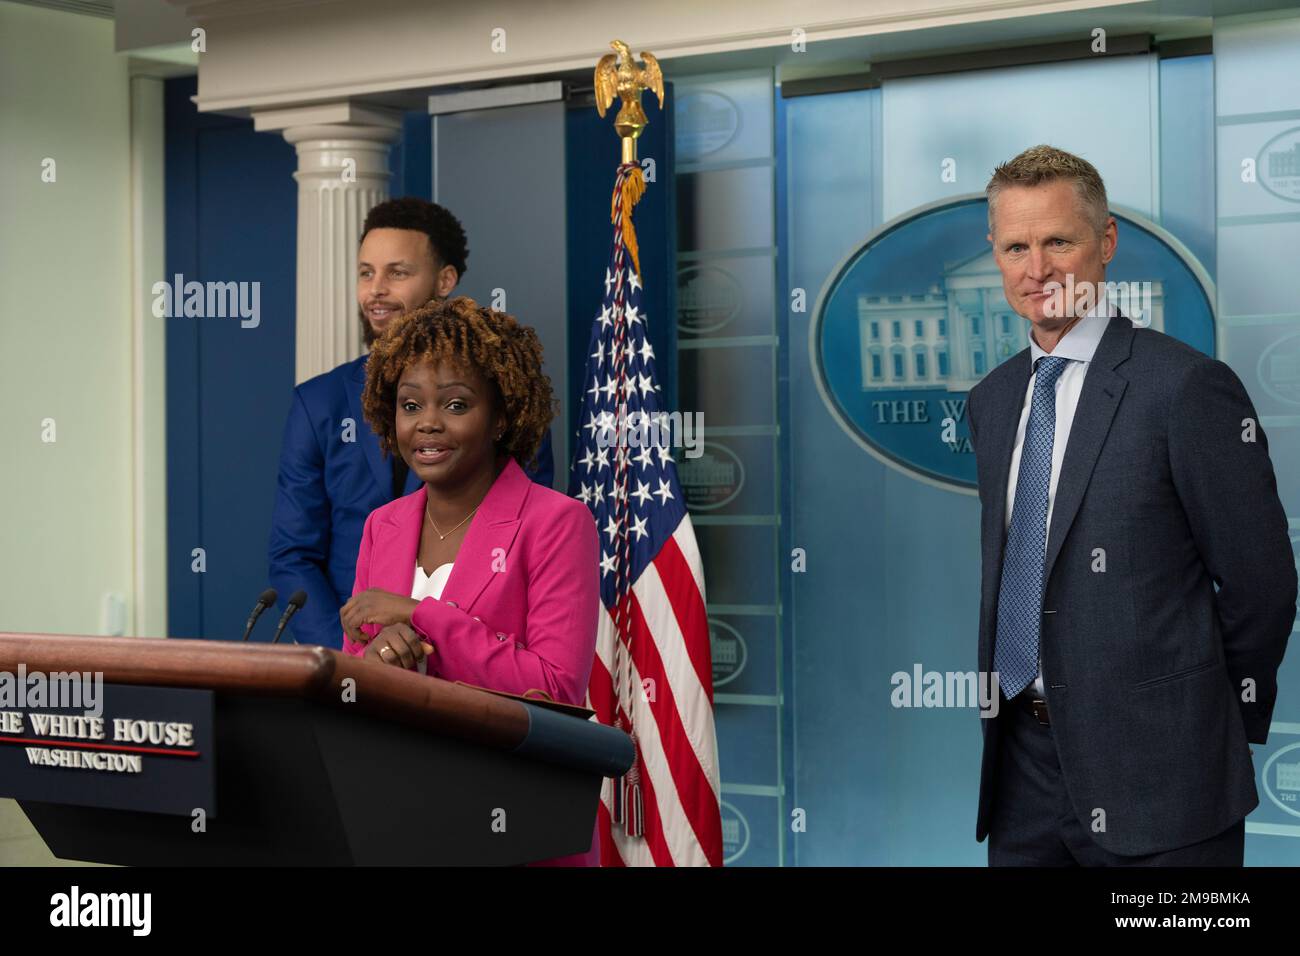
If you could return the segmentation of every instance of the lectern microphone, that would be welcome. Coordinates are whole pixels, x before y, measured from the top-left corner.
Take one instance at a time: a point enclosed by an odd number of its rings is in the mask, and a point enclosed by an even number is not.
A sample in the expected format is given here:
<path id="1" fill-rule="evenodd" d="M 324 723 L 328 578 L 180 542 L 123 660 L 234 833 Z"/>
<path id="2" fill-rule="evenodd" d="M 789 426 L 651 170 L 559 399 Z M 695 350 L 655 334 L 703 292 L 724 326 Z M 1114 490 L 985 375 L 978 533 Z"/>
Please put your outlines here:
<path id="1" fill-rule="evenodd" d="M 268 588 L 262 592 L 247 621 L 242 640 L 247 641 L 257 620 L 264 611 L 275 604 L 278 596 L 277 591 L 273 588 Z"/>
<path id="2" fill-rule="evenodd" d="M 302 589 L 296 591 L 290 596 L 287 607 L 278 624 L 272 643 L 278 643 L 279 639 L 289 620 L 307 601 L 307 593 Z M 291 639 L 297 645 L 296 638 L 291 634 Z"/>

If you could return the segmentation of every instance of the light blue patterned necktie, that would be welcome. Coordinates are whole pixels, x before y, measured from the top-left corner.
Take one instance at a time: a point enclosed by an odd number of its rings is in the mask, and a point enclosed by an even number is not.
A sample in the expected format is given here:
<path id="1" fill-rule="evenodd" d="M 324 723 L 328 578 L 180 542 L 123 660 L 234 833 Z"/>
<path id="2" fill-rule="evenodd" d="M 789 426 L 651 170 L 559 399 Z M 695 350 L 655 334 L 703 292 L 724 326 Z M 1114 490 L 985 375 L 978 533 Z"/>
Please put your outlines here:
<path id="1" fill-rule="evenodd" d="M 1009 700 L 1034 681 L 1038 672 L 1040 631 L 1049 495 L 1055 427 L 1055 384 L 1070 360 L 1046 355 L 1038 360 L 1029 418 L 1023 443 L 1011 520 L 1007 538 L 999 595 L 994 662 L 1005 697 Z"/>

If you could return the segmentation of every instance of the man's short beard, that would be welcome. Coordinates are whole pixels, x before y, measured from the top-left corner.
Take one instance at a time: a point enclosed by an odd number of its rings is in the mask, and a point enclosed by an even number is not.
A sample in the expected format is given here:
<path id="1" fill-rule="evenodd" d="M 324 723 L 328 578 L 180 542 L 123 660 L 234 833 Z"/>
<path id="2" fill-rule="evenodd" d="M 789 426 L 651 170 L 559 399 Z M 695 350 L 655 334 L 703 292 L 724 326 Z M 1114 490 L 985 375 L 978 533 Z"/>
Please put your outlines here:
<path id="1" fill-rule="evenodd" d="M 364 309 L 359 307 L 358 314 L 363 333 L 363 338 L 366 349 L 369 350 L 377 339 L 380 333 L 376 332 L 367 318 Z"/>

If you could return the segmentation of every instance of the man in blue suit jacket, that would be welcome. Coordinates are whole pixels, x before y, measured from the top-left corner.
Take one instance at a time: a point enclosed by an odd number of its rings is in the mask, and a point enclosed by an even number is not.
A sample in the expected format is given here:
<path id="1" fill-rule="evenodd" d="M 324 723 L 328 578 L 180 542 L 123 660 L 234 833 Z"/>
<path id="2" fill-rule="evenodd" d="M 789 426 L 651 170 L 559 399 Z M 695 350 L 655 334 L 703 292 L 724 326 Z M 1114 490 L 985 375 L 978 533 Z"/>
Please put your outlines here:
<path id="1" fill-rule="evenodd" d="M 386 460 L 362 413 L 361 400 L 368 353 L 296 386 L 285 427 L 269 544 L 269 581 L 278 590 L 282 609 L 294 590 L 304 589 L 309 599 L 288 625 L 296 641 L 342 649 L 339 610 L 350 596 L 365 518 L 376 508 L 419 487 L 419 481 L 400 458 Z M 458 220 L 443 207 L 410 196 L 377 204 L 366 217 L 358 257 L 357 299 L 367 348 L 395 317 L 435 298 L 447 298 L 465 271 L 468 252 L 464 230 Z M 544 439 L 533 480 L 549 487 L 554 475 L 549 433 Z"/>
<path id="2" fill-rule="evenodd" d="M 1278 691 L 1276 676 L 1296 616 L 1297 578 L 1286 519 L 1257 413 L 1230 367 L 1120 314 L 1104 276 L 1118 241 L 1100 177 L 1089 162 L 1042 145 L 999 167 L 989 185 L 990 238 L 1010 307 L 1030 322 L 1031 346 L 1000 364 L 969 393 L 968 412 L 982 507 L 982 587 L 978 653 L 981 672 L 998 674 L 1000 712 L 980 721 L 984 741 L 976 839 L 989 838 L 989 865 L 1242 865 L 1245 816 L 1259 803 L 1249 743 L 1265 744 Z"/>

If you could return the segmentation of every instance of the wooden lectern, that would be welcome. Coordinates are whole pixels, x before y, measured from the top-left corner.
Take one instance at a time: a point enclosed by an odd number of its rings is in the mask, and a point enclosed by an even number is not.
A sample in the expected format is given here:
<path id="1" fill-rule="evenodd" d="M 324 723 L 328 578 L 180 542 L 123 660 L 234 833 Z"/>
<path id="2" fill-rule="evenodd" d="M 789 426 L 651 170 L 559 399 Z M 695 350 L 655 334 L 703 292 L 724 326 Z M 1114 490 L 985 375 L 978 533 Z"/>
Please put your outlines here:
<path id="1" fill-rule="evenodd" d="M 102 673 L 107 717 L 122 700 L 143 699 L 147 688 L 187 688 L 210 707 L 209 753 L 196 744 L 183 751 L 139 742 L 37 740 L 32 727 L 0 737 L 0 752 L 11 772 L 0 775 L 0 797 L 13 795 L 56 857 L 128 865 L 508 865 L 585 852 L 590 846 L 602 777 L 623 774 L 632 764 L 633 743 L 625 732 L 583 718 L 580 708 L 550 706 L 449 682 L 317 647 L 191 640 L 0 634 L 0 674 Z M 185 760 L 186 773 L 206 757 L 215 810 L 148 812 L 145 789 L 161 787 Z M 83 766 L 32 766 L 56 752 L 104 763 L 103 751 L 138 754 L 146 764 L 130 778 Z M 21 719 L 2 703 L 13 732 Z"/>

